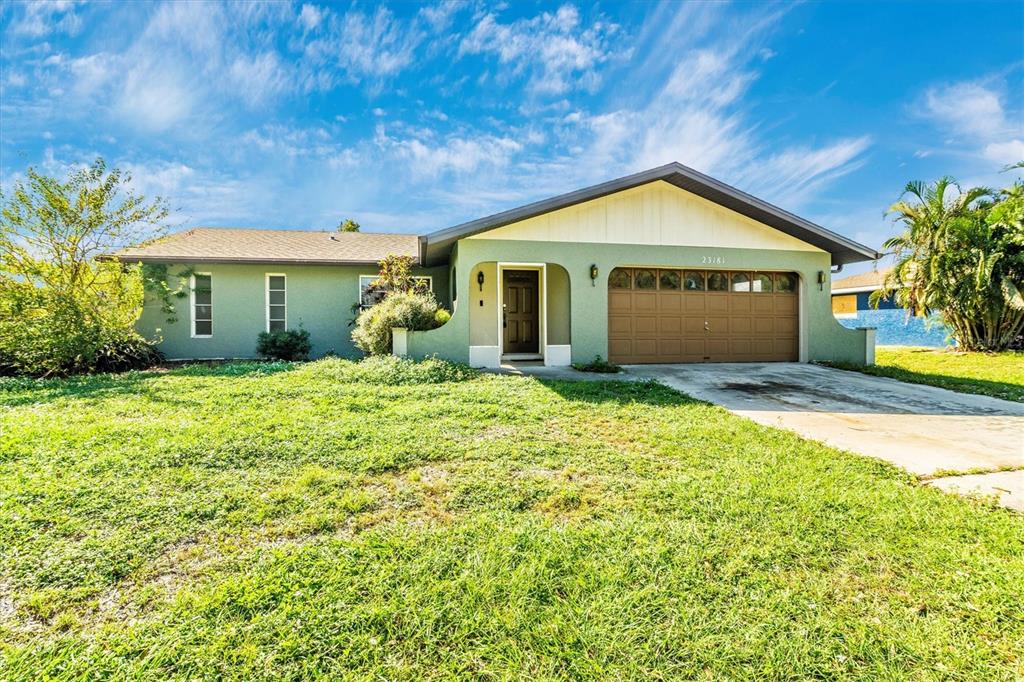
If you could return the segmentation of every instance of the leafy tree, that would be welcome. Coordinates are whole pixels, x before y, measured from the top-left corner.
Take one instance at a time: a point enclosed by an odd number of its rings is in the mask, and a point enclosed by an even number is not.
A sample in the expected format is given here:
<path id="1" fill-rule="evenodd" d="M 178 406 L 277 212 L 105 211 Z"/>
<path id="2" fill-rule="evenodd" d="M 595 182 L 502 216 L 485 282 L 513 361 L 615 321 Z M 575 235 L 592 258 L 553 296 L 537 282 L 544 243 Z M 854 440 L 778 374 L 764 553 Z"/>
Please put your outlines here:
<path id="1" fill-rule="evenodd" d="M 361 227 L 359 223 L 349 218 L 346 218 L 337 225 L 336 232 L 359 232 Z"/>
<path id="2" fill-rule="evenodd" d="M 983 187 L 964 191 L 949 178 L 942 178 L 931 185 L 913 181 L 906 186 L 904 196 L 910 199 L 897 202 L 889 209 L 905 229 L 902 233 L 887 240 L 883 246 L 894 254 L 896 261 L 882 289 L 872 295 L 874 305 L 883 298 L 892 298 L 900 305 L 919 314 L 937 313 L 950 329 L 959 346 L 966 350 L 1003 350 L 1024 331 L 1024 188 L 1019 182 L 999 193 Z"/>
<path id="3" fill-rule="evenodd" d="M 98 158 L 88 167 L 71 172 L 65 180 L 47 176 L 30 167 L 24 181 L 17 182 L 9 195 L 0 195 L 0 363 L 13 371 L 44 375 L 94 370 L 99 364 L 116 365 L 110 358 L 118 345 L 136 347 L 141 340 L 133 326 L 141 310 L 143 289 L 138 267 L 124 267 L 116 261 L 98 258 L 161 233 L 168 209 L 161 198 L 150 201 L 129 191 L 130 175 L 115 168 L 108 171 L 102 158 Z M 133 350 L 135 356 L 146 355 Z"/>

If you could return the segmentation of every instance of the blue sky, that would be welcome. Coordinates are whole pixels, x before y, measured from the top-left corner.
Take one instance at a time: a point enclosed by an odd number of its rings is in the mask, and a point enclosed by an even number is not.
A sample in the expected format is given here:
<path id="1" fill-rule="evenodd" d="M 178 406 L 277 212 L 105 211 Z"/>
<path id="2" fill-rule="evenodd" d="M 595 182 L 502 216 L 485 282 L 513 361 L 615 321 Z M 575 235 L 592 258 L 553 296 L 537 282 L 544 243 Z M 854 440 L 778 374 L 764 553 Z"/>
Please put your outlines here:
<path id="1" fill-rule="evenodd" d="M 676 159 L 876 248 L 893 229 L 883 214 L 908 180 L 952 175 L 966 184 L 1008 184 L 1014 177 L 998 170 L 1024 157 L 1024 3 L 635 3 L 561 4 L 442 2 L 437 4 L 142 2 L 93 4 L 65 1 L 4 4 L 0 10 L 0 169 L 7 187 L 31 164 L 56 173 L 99 155 L 133 173 L 139 191 L 166 196 L 174 208 L 173 224 L 322 229 L 350 216 L 372 231 L 425 232 Z"/>

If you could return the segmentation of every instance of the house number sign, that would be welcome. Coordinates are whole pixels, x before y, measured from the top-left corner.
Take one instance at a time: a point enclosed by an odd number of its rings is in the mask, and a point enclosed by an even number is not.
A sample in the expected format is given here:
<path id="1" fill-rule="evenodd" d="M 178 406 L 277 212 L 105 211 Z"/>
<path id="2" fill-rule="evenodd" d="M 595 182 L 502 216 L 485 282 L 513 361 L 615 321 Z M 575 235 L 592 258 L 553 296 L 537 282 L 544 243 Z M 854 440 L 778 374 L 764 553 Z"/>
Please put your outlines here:
<path id="1" fill-rule="evenodd" d="M 725 259 L 723 256 L 719 256 L 713 255 L 709 256 L 705 255 L 707 256 L 702 256 L 702 264 L 707 265 L 725 265 Z"/>

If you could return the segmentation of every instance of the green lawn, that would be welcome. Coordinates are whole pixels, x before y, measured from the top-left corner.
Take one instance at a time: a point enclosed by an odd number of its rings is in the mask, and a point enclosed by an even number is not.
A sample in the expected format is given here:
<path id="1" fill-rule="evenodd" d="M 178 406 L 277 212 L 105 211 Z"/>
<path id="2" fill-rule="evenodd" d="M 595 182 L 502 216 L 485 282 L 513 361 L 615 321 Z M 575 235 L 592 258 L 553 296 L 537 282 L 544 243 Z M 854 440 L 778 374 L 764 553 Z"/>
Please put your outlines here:
<path id="1" fill-rule="evenodd" d="M 906 382 L 931 385 L 966 393 L 980 394 L 1015 401 L 1024 401 L 1024 352 L 978 353 L 963 353 L 952 350 L 889 346 L 881 346 L 876 349 L 876 365 L 867 367 L 862 367 L 839 364 L 831 365 L 844 369 L 850 369 L 877 376 L 891 377 Z"/>
<path id="2" fill-rule="evenodd" d="M 452 371 L 440 365 L 402 365 L 398 380 L 371 365 L 326 360 L 304 365 L 240 365 L 66 380 L 0 382 L 0 679 L 582 679 L 1020 679 L 1024 647 L 1024 517 L 989 504 L 943 494 L 884 464 L 749 422 L 653 383 L 559 382 Z"/>

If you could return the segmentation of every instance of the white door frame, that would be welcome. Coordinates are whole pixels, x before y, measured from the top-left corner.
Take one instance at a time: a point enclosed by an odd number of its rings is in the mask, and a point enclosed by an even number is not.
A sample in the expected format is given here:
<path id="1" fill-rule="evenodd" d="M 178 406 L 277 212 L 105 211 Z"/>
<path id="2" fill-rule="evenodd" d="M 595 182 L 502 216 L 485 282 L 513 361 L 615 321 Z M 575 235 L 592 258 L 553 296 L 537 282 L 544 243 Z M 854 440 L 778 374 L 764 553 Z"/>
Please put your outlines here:
<path id="1" fill-rule="evenodd" d="M 547 274 L 546 263 L 526 262 L 498 262 L 496 266 L 497 274 L 497 341 L 499 352 L 499 359 L 505 359 L 504 347 L 503 316 L 504 308 L 503 269 L 516 270 L 535 270 L 539 272 L 540 288 L 538 295 L 538 302 L 540 309 L 538 318 L 540 326 L 539 353 L 541 361 L 547 359 L 547 306 L 546 302 L 547 294 Z"/>

